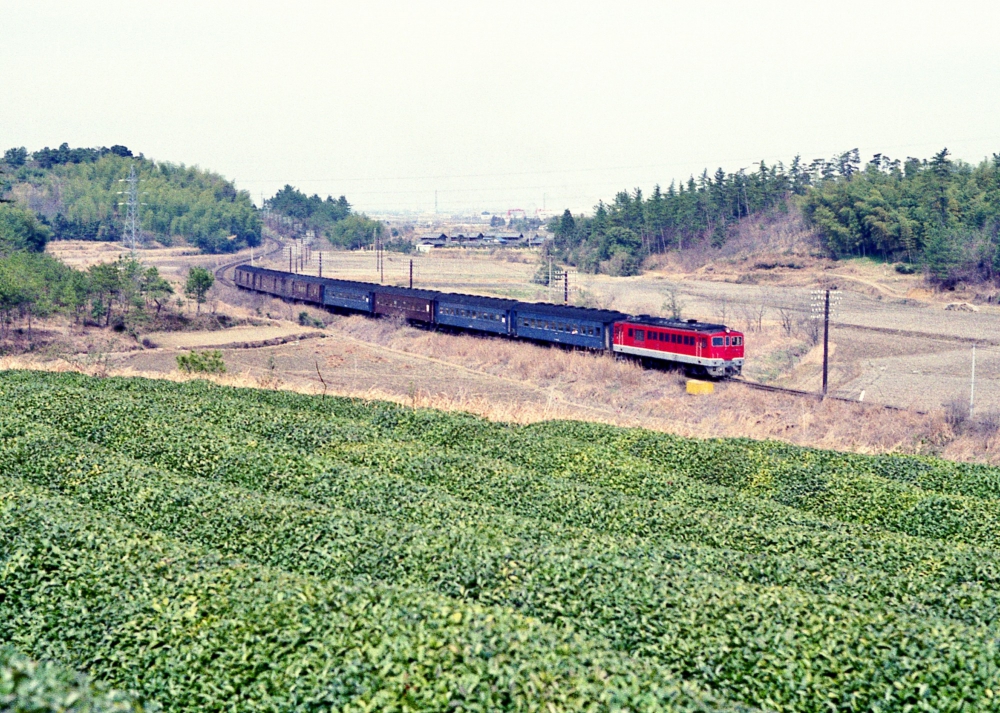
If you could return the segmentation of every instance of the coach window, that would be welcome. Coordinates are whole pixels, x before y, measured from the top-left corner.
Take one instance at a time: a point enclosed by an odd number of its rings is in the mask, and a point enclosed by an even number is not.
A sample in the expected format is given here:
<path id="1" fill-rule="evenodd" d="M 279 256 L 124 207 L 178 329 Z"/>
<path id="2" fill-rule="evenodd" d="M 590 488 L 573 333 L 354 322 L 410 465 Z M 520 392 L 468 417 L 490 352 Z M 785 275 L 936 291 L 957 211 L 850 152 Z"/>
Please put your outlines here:
<path id="1" fill-rule="evenodd" d="M 724 346 L 724 341 L 725 341 L 723 337 L 712 337 L 712 345 L 715 347 L 719 347 Z"/>

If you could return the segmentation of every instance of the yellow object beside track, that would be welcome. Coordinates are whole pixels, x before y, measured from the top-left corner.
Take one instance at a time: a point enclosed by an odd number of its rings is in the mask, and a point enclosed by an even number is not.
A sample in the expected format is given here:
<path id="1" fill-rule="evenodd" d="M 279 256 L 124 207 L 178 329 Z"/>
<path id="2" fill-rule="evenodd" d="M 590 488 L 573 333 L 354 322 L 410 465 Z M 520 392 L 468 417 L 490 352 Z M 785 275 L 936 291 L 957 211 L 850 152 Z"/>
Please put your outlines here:
<path id="1" fill-rule="evenodd" d="M 714 393 L 714 383 L 705 381 L 691 379 L 686 382 L 686 390 L 688 394 L 702 395 Z"/>

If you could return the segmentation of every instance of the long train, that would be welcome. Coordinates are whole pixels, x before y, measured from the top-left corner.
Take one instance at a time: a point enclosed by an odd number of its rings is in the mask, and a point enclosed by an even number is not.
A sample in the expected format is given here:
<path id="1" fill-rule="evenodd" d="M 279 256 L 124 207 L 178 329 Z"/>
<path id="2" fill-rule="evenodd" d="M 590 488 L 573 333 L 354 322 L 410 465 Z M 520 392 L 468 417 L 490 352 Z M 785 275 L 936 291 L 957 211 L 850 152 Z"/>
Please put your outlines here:
<path id="1" fill-rule="evenodd" d="M 723 325 L 689 320 L 679 320 L 554 304 L 521 302 L 515 300 L 400 287 L 311 276 L 244 265 L 235 268 L 235 284 L 239 288 L 335 310 L 358 312 L 373 316 L 393 316 L 419 323 L 628 355 L 650 362 L 669 362 L 681 364 L 690 371 L 716 377 L 736 376 L 741 373 L 744 360 L 744 335 Z"/>

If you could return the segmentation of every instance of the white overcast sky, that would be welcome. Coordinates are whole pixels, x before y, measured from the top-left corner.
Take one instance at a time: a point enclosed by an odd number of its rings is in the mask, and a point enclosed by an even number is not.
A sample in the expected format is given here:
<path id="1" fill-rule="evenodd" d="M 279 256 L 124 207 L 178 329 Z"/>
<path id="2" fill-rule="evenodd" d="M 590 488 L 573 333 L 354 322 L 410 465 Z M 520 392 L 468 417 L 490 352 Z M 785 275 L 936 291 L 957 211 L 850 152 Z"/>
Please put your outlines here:
<path id="1" fill-rule="evenodd" d="M 433 209 L 436 189 L 440 210 L 588 209 L 619 190 L 669 184 L 707 167 L 735 170 L 755 162 L 824 157 L 858 146 L 864 159 L 879 151 L 894 157 L 926 156 L 946 145 L 956 157 L 975 162 L 1000 150 L 1000 4 L 993 2 L 709 2 L 377 2 L 305 2 L 0 0 L 0 147 L 125 145 L 152 158 L 217 170 L 259 198 L 289 182 L 310 193 L 346 195 L 358 209 Z"/>

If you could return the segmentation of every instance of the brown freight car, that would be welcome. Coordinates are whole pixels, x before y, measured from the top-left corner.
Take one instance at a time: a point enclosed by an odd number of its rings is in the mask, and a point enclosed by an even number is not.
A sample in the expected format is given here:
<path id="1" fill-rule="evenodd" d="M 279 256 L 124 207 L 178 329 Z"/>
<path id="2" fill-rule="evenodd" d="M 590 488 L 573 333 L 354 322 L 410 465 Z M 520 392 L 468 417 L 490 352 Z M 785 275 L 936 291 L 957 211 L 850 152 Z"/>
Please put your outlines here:
<path id="1" fill-rule="evenodd" d="M 316 278 L 309 276 L 302 276 L 296 275 L 290 279 L 291 283 L 288 296 L 296 300 L 318 304 L 322 304 L 322 283 Z"/>
<path id="2" fill-rule="evenodd" d="M 430 323 L 434 321 L 434 293 L 430 292 L 422 294 L 416 290 L 396 290 L 390 287 L 376 288 L 374 310 L 375 314 L 401 317 L 410 320 Z"/>

